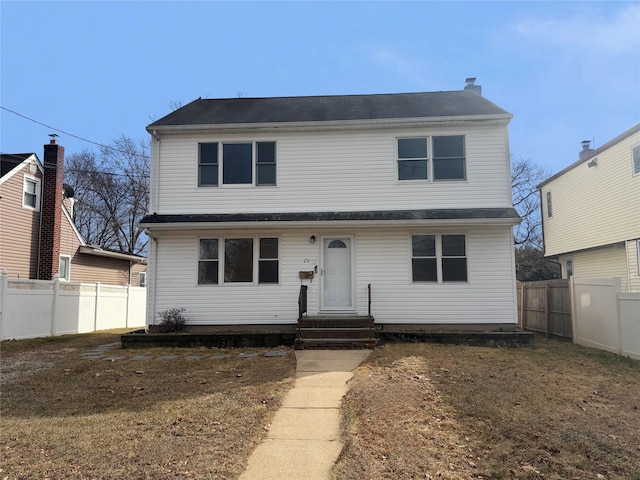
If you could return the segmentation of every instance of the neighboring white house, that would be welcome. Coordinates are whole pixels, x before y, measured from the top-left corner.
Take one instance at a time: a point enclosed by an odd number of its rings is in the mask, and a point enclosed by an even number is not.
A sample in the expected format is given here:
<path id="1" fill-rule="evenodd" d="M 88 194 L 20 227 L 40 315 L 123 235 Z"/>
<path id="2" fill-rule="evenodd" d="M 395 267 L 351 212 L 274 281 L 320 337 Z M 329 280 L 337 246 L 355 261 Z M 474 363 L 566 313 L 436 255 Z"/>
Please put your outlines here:
<path id="1" fill-rule="evenodd" d="M 153 324 L 157 312 L 183 306 L 190 326 L 242 325 L 292 328 L 298 317 L 298 296 L 302 284 L 308 287 L 308 315 L 368 315 L 368 285 L 371 289 L 371 308 L 376 324 L 411 330 L 429 328 L 492 330 L 514 330 L 517 310 L 512 227 L 520 221 L 511 200 L 508 124 L 513 116 L 473 91 L 479 88 L 471 82 L 464 91 L 395 94 L 262 98 L 198 99 L 146 127 L 152 137 L 151 213 L 141 221 L 151 237 L 148 286 L 148 324 Z"/>
<path id="2" fill-rule="evenodd" d="M 562 266 L 563 278 L 575 277 L 620 277 L 623 292 L 640 291 L 640 123 L 596 150 L 590 150 L 588 141 L 584 141 L 579 160 L 542 183 L 539 187 L 541 194 L 545 256 L 558 259 Z"/>

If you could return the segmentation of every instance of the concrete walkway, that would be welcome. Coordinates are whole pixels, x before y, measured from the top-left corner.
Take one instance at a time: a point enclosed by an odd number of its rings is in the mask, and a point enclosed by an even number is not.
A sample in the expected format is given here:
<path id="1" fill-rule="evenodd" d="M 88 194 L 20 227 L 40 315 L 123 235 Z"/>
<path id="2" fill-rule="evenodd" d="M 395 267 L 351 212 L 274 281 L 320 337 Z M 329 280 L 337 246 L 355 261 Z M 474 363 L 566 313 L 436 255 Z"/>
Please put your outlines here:
<path id="1" fill-rule="evenodd" d="M 352 378 L 354 369 L 370 354 L 370 350 L 337 351 L 333 350 L 312 350 L 310 351 L 296 351 L 296 378 L 294 386 L 287 394 L 270 427 L 267 439 L 259 445 L 250 457 L 246 471 L 240 476 L 240 480 L 327 480 L 331 470 L 342 448 L 340 429 L 341 416 L 340 409 L 342 398 L 348 389 L 347 382 Z"/>

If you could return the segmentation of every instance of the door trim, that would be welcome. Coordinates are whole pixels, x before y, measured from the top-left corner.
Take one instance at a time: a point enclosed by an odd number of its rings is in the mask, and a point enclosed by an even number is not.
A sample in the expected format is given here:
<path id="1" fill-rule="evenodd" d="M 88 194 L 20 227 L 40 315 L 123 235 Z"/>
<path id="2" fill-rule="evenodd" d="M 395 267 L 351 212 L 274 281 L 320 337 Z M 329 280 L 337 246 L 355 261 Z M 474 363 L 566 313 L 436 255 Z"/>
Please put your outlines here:
<path id="1" fill-rule="evenodd" d="M 347 313 L 352 314 L 356 312 L 356 273 L 355 250 L 356 246 L 355 241 L 355 235 L 345 234 L 347 235 L 323 235 L 320 239 L 320 263 L 321 273 L 320 284 L 319 313 Z M 344 240 L 348 239 L 350 244 L 351 282 L 351 305 L 347 307 L 325 307 L 325 244 L 327 240 Z"/>

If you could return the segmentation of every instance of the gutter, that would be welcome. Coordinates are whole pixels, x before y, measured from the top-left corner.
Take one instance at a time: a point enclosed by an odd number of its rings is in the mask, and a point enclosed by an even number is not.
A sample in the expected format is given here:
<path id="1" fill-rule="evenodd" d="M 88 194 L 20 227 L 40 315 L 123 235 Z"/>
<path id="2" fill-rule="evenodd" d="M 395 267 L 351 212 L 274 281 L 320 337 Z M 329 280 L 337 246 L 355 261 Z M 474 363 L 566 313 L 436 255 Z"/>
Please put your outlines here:
<path id="1" fill-rule="evenodd" d="M 116 252 L 108 251 L 101 248 L 97 246 L 80 246 L 77 252 L 91 255 L 100 256 L 110 258 L 123 260 L 127 260 L 133 263 L 147 264 L 147 259 L 143 257 L 137 255 L 127 254 Z"/>
<path id="2" fill-rule="evenodd" d="M 490 114 L 486 115 L 467 115 L 436 117 L 421 117 L 392 119 L 343 120 L 323 121 L 286 122 L 273 122 L 226 124 L 194 124 L 172 125 L 158 125 L 146 128 L 158 141 L 158 134 L 169 133 L 225 132 L 234 133 L 247 131 L 256 132 L 281 131 L 310 131 L 333 130 L 348 130 L 369 129 L 374 127 L 381 128 L 395 128 L 399 127 L 410 128 L 453 126 L 460 126 L 472 124 L 487 124 L 504 125 L 509 123 L 513 116 L 512 114 Z"/>

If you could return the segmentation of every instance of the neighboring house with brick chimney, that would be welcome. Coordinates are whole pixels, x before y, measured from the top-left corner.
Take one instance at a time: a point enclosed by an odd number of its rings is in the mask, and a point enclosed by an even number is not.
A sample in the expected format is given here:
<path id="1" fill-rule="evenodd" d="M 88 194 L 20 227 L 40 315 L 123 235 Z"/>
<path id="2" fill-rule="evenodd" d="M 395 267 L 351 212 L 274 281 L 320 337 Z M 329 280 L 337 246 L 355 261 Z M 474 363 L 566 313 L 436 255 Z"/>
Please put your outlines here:
<path id="1" fill-rule="evenodd" d="M 620 277 L 623 292 L 640 292 L 640 123 L 595 150 L 591 149 L 589 141 L 584 141 L 582 150 L 577 161 L 540 184 L 544 246 L 544 256 L 560 261 L 563 277 L 593 278 Z"/>
<path id="2" fill-rule="evenodd" d="M 113 285 L 146 286 L 146 257 L 108 251 L 97 246 L 87 245 L 75 226 L 72 217 L 73 189 L 63 183 L 64 171 L 64 148 L 53 139 L 44 148 L 43 162 L 35 153 L 1 154 L 0 199 L 0 271 L 7 270 L 9 278 L 52 280 L 57 273 L 62 281 L 90 283 L 98 282 Z"/>
<path id="3" fill-rule="evenodd" d="M 189 328 L 247 328 L 292 331 L 302 314 L 348 326 L 348 319 L 374 316 L 376 327 L 399 332 L 434 330 L 515 330 L 517 323 L 513 226 L 521 221 L 512 205 L 508 129 L 512 115 L 483 97 L 470 78 L 464 91 L 395 94 L 260 98 L 198 99 L 146 127 L 152 137 L 151 212 L 140 223 L 150 234 L 148 323 L 166 308 L 185 307 Z"/>

